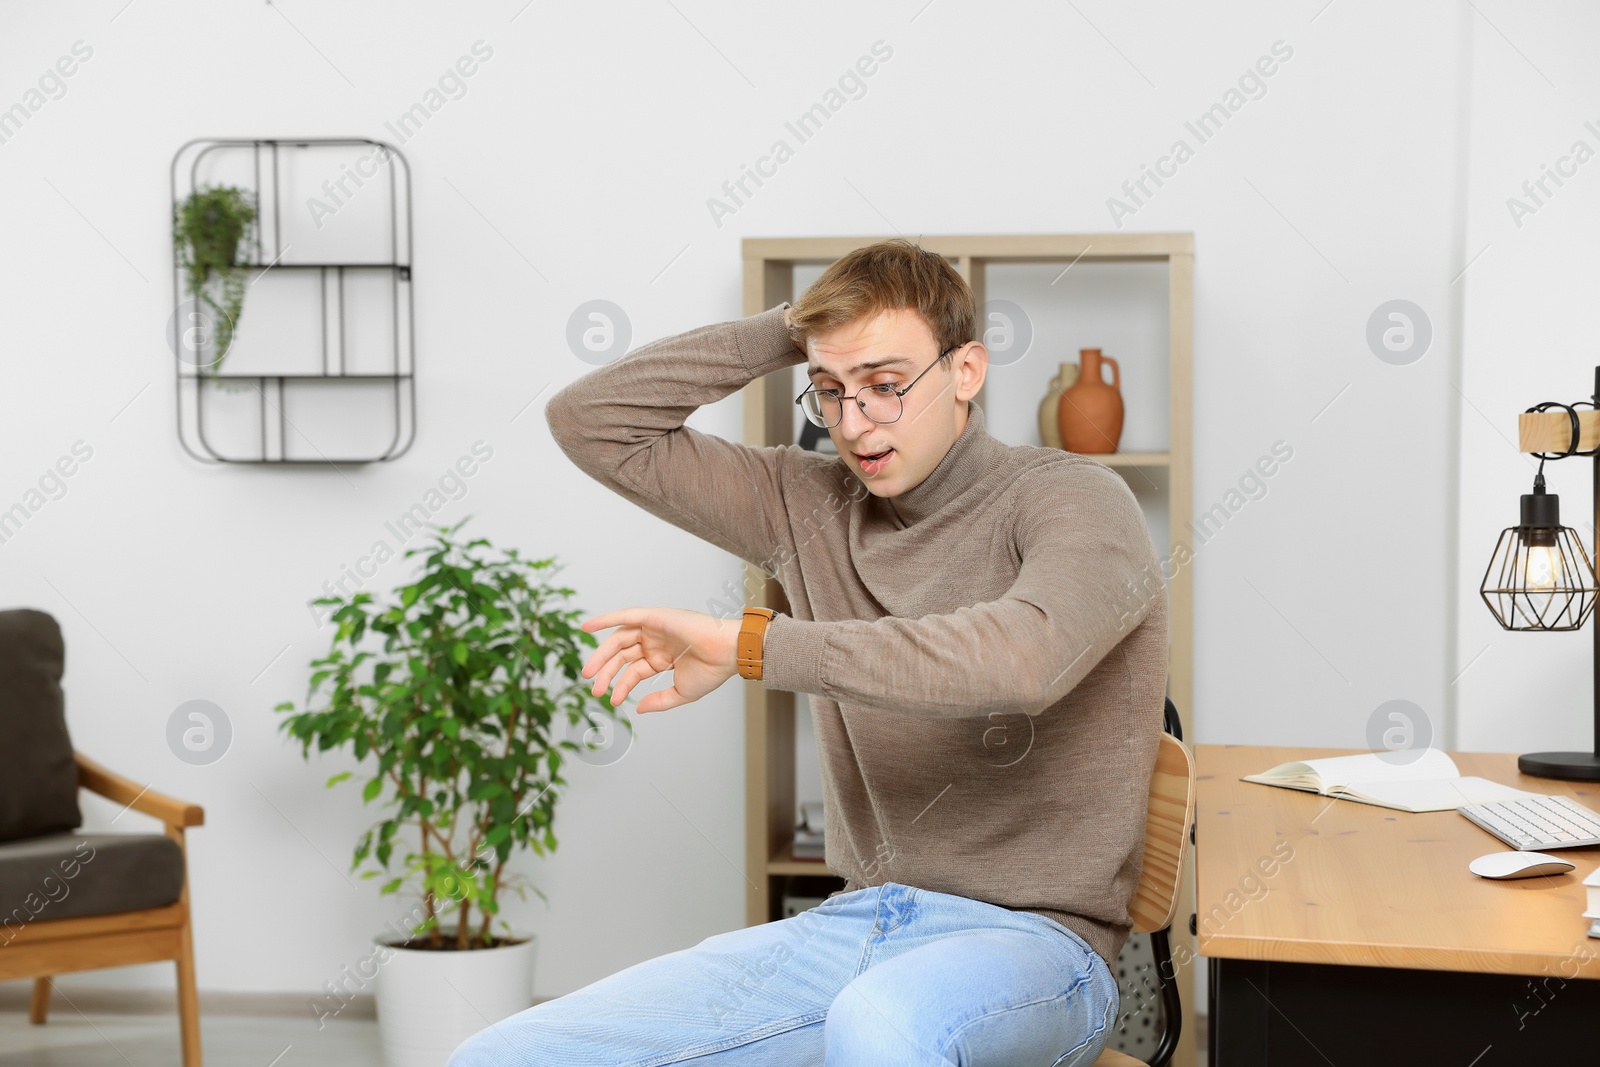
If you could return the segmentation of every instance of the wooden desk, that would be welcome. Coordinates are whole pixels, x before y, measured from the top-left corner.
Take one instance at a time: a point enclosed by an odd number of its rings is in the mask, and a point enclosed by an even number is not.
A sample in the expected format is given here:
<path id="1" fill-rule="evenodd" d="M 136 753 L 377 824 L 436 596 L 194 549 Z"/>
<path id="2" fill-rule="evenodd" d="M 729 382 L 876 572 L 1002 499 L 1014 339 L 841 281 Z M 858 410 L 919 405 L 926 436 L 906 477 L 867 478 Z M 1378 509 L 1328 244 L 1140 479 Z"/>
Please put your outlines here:
<path id="1" fill-rule="evenodd" d="M 1587 938 L 1585 875 L 1600 865 L 1600 848 L 1559 850 L 1578 866 L 1567 875 L 1502 882 L 1480 879 L 1466 869 L 1473 857 L 1510 848 L 1454 811 L 1414 814 L 1237 780 L 1294 759 L 1351 754 L 1363 750 L 1197 745 L 1196 880 L 1198 951 L 1210 961 L 1210 1067 L 1431 1062 L 1488 1067 L 1586 1059 L 1600 1046 L 1600 982 L 1581 980 L 1600 978 L 1600 940 Z M 1600 786 L 1521 776 L 1512 754 L 1451 753 L 1460 771 L 1536 792 L 1567 795 L 1600 811 Z"/>

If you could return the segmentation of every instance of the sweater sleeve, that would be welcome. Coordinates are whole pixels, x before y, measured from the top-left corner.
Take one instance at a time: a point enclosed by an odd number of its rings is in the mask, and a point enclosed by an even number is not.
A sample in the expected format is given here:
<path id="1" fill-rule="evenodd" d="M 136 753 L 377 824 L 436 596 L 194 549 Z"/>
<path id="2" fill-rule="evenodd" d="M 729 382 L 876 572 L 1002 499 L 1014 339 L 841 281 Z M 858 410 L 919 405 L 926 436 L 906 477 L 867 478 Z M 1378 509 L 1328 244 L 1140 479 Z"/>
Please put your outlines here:
<path id="1" fill-rule="evenodd" d="M 650 343 L 568 384 L 545 405 L 546 418 L 556 443 L 581 470 L 645 510 L 752 563 L 768 568 L 789 536 L 781 495 L 782 452 L 796 445 L 758 447 L 706 434 L 684 424 L 695 409 L 726 397 L 762 375 L 806 360 L 784 326 L 784 303 L 752 317 L 698 328 Z"/>
<path id="2" fill-rule="evenodd" d="M 822 695 L 840 704 L 939 718 L 980 717 L 998 713 L 1039 714 L 1062 699 L 1167 596 L 1144 518 L 1130 489 L 1119 476 L 1099 464 L 1080 463 L 1042 467 L 1021 477 L 1012 492 L 1014 542 L 1022 558 L 1016 580 L 1000 599 L 916 618 L 887 616 L 872 620 L 809 621 L 778 614 L 765 631 L 762 684 L 770 688 Z"/>

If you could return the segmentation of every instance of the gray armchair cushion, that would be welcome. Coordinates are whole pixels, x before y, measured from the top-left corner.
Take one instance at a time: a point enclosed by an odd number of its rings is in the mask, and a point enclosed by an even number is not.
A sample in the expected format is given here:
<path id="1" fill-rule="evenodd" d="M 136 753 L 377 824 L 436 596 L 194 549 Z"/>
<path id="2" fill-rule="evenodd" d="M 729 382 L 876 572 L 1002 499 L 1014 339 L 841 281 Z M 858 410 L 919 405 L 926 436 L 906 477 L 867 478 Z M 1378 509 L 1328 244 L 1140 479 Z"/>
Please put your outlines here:
<path id="1" fill-rule="evenodd" d="M 177 842 L 160 834 L 101 833 L 67 833 L 0 844 L 0 949 L 30 922 L 119 913 L 167 905 L 179 900 L 184 883 L 184 856 Z"/>
<path id="2" fill-rule="evenodd" d="M 72 744 L 67 731 L 61 682 L 65 650 L 60 630 L 53 616 L 35 609 L 0 610 L 0 843 L 71 830 L 82 823 L 78 800 L 78 779 Z"/>

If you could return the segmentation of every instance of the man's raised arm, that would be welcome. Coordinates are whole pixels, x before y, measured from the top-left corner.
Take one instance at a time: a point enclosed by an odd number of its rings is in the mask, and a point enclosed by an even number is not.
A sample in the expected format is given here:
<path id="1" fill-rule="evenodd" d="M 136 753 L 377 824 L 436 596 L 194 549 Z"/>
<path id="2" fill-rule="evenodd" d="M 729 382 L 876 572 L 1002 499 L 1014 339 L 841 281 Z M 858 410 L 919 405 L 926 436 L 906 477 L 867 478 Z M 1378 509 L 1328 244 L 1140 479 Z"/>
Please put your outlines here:
<path id="1" fill-rule="evenodd" d="M 785 322 L 787 303 L 747 318 L 701 327 L 650 343 L 568 384 L 546 404 L 545 415 L 555 441 L 580 469 L 649 512 L 752 563 L 767 565 L 788 540 L 782 493 L 782 447 L 759 447 L 730 441 L 689 428 L 684 422 L 697 408 L 720 400 L 762 375 L 807 359 L 792 339 Z"/>

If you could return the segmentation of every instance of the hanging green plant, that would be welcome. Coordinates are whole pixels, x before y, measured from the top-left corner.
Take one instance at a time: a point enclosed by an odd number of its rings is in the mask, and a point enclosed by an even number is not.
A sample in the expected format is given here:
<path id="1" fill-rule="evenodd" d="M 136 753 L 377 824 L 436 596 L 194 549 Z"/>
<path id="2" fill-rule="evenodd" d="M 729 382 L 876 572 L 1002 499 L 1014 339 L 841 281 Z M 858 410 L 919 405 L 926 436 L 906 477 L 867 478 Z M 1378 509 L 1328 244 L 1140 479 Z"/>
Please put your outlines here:
<path id="1" fill-rule="evenodd" d="M 188 296 L 209 306 L 216 315 L 216 327 L 213 334 L 217 357 L 210 365 L 214 377 L 230 347 L 242 308 L 248 264 L 258 258 L 259 246 L 256 233 L 257 208 L 252 192 L 233 186 L 200 187 L 174 208 L 174 252 L 185 273 Z"/>

